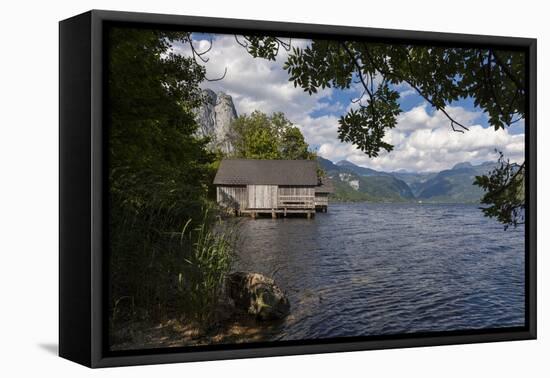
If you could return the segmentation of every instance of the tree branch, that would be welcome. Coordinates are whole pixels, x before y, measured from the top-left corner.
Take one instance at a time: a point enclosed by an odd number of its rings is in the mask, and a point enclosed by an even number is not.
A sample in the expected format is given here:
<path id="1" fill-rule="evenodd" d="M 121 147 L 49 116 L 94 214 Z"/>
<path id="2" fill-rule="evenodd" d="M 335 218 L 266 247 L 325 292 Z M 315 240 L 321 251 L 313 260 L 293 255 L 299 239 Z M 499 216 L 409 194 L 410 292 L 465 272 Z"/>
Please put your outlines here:
<path id="1" fill-rule="evenodd" d="M 245 48 L 248 48 L 248 44 L 245 38 L 245 42 L 242 42 L 239 40 L 237 35 L 234 35 L 234 37 L 237 43 L 241 46 Z"/>
<path id="2" fill-rule="evenodd" d="M 207 49 L 201 52 L 197 51 L 194 45 L 190 35 L 186 39 L 190 46 L 191 52 L 196 64 L 200 64 L 198 60 L 205 64 L 210 60 L 202 56 L 206 54 L 212 49 L 213 45 L 213 41 L 211 38 L 209 41 L 209 45 Z M 211 79 L 205 76 L 204 79 L 207 81 L 212 82 L 219 81 L 224 79 L 227 73 L 227 67 L 225 67 L 224 72 L 222 76 L 217 78 Z"/>
<path id="3" fill-rule="evenodd" d="M 279 45 L 283 47 L 286 52 L 287 50 L 287 52 L 291 50 L 291 46 L 292 40 L 293 39 L 289 38 L 288 42 L 284 41 L 283 40 L 279 38 L 275 38 L 275 39 Z"/>
<path id="4" fill-rule="evenodd" d="M 341 42 L 340 44 L 344 49 L 349 56 L 356 68 L 360 81 L 372 102 L 373 96 L 373 94 L 369 88 L 363 77 L 362 70 L 362 68 L 353 53 L 348 47 L 345 42 Z"/>
<path id="5" fill-rule="evenodd" d="M 489 49 L 490 53 L 495 57 L 495 61 L 503 71 L 510 79 L 515 84 L 517 88 L 522 90 L 523 92 L 525 89 L 521 83 L 521 82 L 509 68 L 509 66 L 503 62 L 493 49 Z"/>
<path id="6" fill-rule="evenodd" d="M 212 39 L 210 39 L 210 43 L 208 48 L 204 51 L 202 52 L 198 52 L 196 48 L 195 48 L 192 40 L 190 36 L 188 36 L 187 39 L 191 49 L 193 57 L 197 63 L 197 58 L 201 60 L 203 63 L 207 63 L 209 60 L 209 58 L 204 58 L 202 57 L 212 49 L 213 43 Z"/>
<path id="7" fill-rule="evenodd" d="M 491 50 L 489 50 L 488 55 L 488 60 L 485 72 L 486 85 L 490 87 L 494 102 L 498 109 L 499 113 L 503 116 L 504 116 L 503 108 L 502 107 L 497 96 L 497 94 L 495 91 L 494 85 L 492 77 L 492 54 Z M 483 58 L 480 59 L 482 66 L 483 64 Z M 482 54 L 481 52 L 480 55 Z"/>
<path id="8" fill-rule="evenodd" d="M 454 119 L 445 109 L 438 106 L 427 95 L 423 93 L 421 89 L 417 86 L 410 80 L 398 75 L 394 72 L 389 72 L 377 66 L 368 51 L 368 46 L 364 45 L 365 49 L 365 53 L 371 64 L 375 67 L 377 71 L 386 76 L 392 75 L 399 80 L 404 82 L 408 84 L 422 97 L 428 102 L 431 106 L 440 111 L 448 118 L 451 123 L 451 127 L 453 131 L 458 132 L 464 133 L 464 130 L 469 131 L 469 128 Z M 408 54 L 409 69 L 413 76 L 412 67 L 410 64 L 410 55 Z M 455 128 L 455 125 L 460 127 L 462 130 Z"/>

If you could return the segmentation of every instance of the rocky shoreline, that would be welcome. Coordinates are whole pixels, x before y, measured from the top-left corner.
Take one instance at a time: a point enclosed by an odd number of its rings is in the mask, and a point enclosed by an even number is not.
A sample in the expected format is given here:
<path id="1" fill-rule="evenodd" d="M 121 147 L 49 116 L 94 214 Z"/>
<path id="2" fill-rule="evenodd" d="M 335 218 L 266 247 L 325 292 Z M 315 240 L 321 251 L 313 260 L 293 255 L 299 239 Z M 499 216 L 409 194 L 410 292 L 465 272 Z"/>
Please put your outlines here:
<path id="1" fill-rule="evenodd" d="M 211 324 L 206 328 L 196 322 L 176 317 L 155 323 L 149 322 L 129 322 L 125 325 L 118 326 L 112 335 L 111 350 L 129 350 L 158 348 L 258 342 L 273 340 L 278 334 L 281 324 L 290 312 L 290 304 L 283 290 L 277 286 L 274 280 L 259 273 L 241 272 L 235 272 L 227 276 L 224 292 L 215 311 Z"/>

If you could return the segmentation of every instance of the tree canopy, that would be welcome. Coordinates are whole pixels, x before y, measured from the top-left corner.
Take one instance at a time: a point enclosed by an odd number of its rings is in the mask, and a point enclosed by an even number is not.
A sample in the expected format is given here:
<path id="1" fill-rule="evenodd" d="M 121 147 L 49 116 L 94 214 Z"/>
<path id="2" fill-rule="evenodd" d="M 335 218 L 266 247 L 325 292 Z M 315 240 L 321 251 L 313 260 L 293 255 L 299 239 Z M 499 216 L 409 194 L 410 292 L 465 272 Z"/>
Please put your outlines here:
<path id="1" fill-rule="evenodd" d="M 234 149 L 232 157 L 256 159 L 313 159 L 315 155 L 309 148 L 299 128 L 295 126 L 285 117 L 283 113 L 277 112 L 269 116 L 259 111 L 255 111 L 251 114 L 241 116 L 232 122 L 230 129 L 229 136 L 230 142 Z"/>
<path id="2" fill-rule="evenodd" d="M 395 86 L 405 84 L 411 88 L 435 109 L 442 112 L 449 120 L 450 131 L 463 133 L 469 130 L 467 125 L 447 112 L 446 106 L 459 99 L 472 98 L 475 105 L 488 114 L 490 124 L 497 131 L 525 119 L 526 76 L 525 53 L 521 51 L 505 51 L 487 48 L 446 47 L 336 40 L 314 40 L 306 47 L 292 47 L 290 42 L 274 37 L 245 36 L 237 40 L 252 56 L 275 60 L 280 49 L 285 48 L 289 54 L 283 68 L 288 72 L 290 81 L 310 95 L 324 88 L 349 89 L 356 85 L 360 86 L 362 93 L 350 110 L 339 118 L 338 136 L 341 141 L 352 143 L 371 157 L 377 157 L 382 150 L 390 152 L 394 147 L 383 139 L 388 130 L 396 127 L 397 117 L 402 110 L 399 104 L 399 93 Z M 495 216 L 505 224 L 519 224 L 516 215 L 521 214 L 525 206 L 524 201 L 496 201 L 495 193 L 518 193 L 517 189 L 507 190 L 502 187 L 522 185 L 525 174 L 525 163 L 520 164 L 515 168 L 516 178 L 511 181 L 502 180 L 506 175 L 500 173 L 509 168 L 503 160 L 499 168 L 484 178 L 491 179 L 491 185 L 484 185 L 485 179 L 480 179 L 475 182 L 488 191 L 481 202 L 491 205 L 493 210 L 485 213 L 490 216 Z M 511 203 L 516 211 L 510 211 L 501 206 L 504 202 Z"/>
<path id="3" fill-rule="evenodd" d="M 208 178 L 208 165 L 214 158 L 205 148 L 207 141 L 196 137 L 195 133 L 197 126 L 193 109 L 200 105 L 201 93 L 198 85 L 204 78 L 204 69 L 192 59 L 169 53 L 170 44 L 175 41 L 186 41 L 190 35 L 186 33 L 168 32 L 115 28 L 110 32 L 109 97 L 110 110 L 109 151 L 110 179 L 112 206 L 123 211 L 144 217 L 149 211 L 183 211 L 190 216 L 202 206 L 202 197 Z M 178 209 L 172 207 L 183 198 L 185 205 Z"/>

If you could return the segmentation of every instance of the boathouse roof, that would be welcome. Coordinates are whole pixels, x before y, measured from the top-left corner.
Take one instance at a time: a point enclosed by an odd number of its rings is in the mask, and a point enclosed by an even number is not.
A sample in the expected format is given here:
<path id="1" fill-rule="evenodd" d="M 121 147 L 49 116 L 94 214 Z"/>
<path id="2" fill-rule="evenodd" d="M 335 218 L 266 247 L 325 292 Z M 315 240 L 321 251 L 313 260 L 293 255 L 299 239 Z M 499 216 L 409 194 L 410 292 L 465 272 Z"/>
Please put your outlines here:
<path id="1" fill-rule="evenodd" d="M 317 172 L 317 162 L 314 160 L 269 160 L 247 159 L 224 159 L 221 162 L 214 180 L 214 185 L 278 185 L 301 186 L 314 186 L 318 185 Z"/>
<path id="2" fill-rule="evenodd" d="M 324 177 L 320 179 L 320 183 L 315 189 L 315 193 L 334 193 L 334 187 L 333 183 L 331 179 L 327 177 Z"/>

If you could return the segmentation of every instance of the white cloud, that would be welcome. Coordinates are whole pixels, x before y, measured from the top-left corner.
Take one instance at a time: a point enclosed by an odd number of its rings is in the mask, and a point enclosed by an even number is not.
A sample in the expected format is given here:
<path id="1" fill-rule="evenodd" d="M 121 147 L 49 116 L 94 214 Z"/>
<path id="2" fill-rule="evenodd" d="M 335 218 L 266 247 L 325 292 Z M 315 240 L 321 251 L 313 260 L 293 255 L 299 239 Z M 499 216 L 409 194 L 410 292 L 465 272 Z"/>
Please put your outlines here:
<path id="1" fill-rule="evenodd" d="M 401 99 L 417 94 L 417 91 L 407 83 L 403 83 L 401 84 L 396 86 L 396 88 L 395 88 L 399 93 Z"/>
<path id="2" fill-rule="evenodd" d="M 492 128 L 484 128 L 477 123 L 484 114 L 457 106 L 450 106 L 445 109 L 451 116 L 465 125 L 471 125 L 465 133 L 452 132 L 449 121 L 442 112 L 433 112 L 428 104 L 424 103 L 399 115 L 396 128 L 387 132 L 384 140 L 395 146 L 390 153 L 383 152 L 377 158 L 370 158 L 352 145 L 339 142 L 337 135 L 339 116 L 358 104 L 343 103 L 337 99 L 332 89 L 321 90 L 312 97 L 288 81 L 288 73 L 281 67 L 288 55 L 282 48 L 276 62 L 252 57 L 237 43 L 232 35 L 218 35 L 213 42 L 213 47 L 207 55 L 209 61 L 205 64 L 208 78 L 220 77 L 227 67 L 227 72 L 223 81 L 203 82 L 203 87 L 218 91 L 223 91 L 232 96 L 237 110 L 241 114 L 259 110 L 265 113 L 281 111 L 299 127 L 310 145 L 317 148 L 320 155 L 333 161 L 346 159 L 360 165 L 387 171 L 402 169 L 424 171 L 436 171 L 452 167 L 456 163 L 467 161 L 474 163 L 497 159 L 496 149 L 502 150 L 512 161 L 522 161 L 524 152 L 524 132 L 518 127 L 513 129 L 496 131 Z M 413 95 L 409 86 L 404 84 L 396 87 L 402 98 Z M 349 91 L 350 98 L 360 96 L 361 88 L 355 83 Z M 173 50 L 189 56 L 190 52 L 187 46 L 175 45 Z M 195 43 L 199 50 L 207 49 L 210 41 L 202 40 Z M 305 46 L 310 42 L 306 40 L 292 40 L 293 45 Z M 319 111 L 327 115 L 313 117 Z"/>
<path id="3" fill-rule="evenodd" d="M 259 58 L 253 58 L 245 49 L 237 43 L 233 35 L 216 35 L 212 48 L 205 56 L 209 61 L 205 64 L 207 77 L 211 79 L 221 77 L 227 68 L 227 72 L 222 81 L 204 81 L 201 86 L 217 91 L 222 91 L 232 96 L 236 107 L 239 114 L 250 113 L 256 109 L 268 114 L 277 111 L 284 112 L 288 119 L 296 123 L 303 119 L 311 112 L 331 106 L 338 106 L 331 102 L 327 102 L 331 95 L 333 89 L 328 88 L 310 96 L 300 88 L 296 88 L 293 83 L 288 80 L 288 73 L 281 67 L 289 54 L 281 47 L 276 61 L 270 61 Z M 175 52 L 186 55 L 190 55 L 189 46 L 174 45 Z M 202 51 L 207 50 L 210 41 L 202 40 L 193 42 Z M 309 40 L 292 39 L 292 46 L 302 47 L 308 44 Z"/>
<path id="4" fill-rule="evenodd" d="M 398 119 L 398 125 L 386 134 L 385 141 L 395 146 L 391 153 L 383 152 L 377 158 L 370 158 L 362 152 L 349 144 L 326 140 L 319 150 L 319 155 L 334 161 L 346 159 L 360 165 L 376 169 L 389 171 L 403 169 L 418 171 L 437 171 L 449 168 L 458 163 L 467 161 L 473 164 L 496 160 L 498 156 L 494 149 L 501 150 L 512 161 L 521 162 L 524 158 L 524 134 L 512 134 L 507 130 L 487 128 L 475 124 L 469 127 L 469 131 L 462 133 L 452 131 L 449 120 L 440 111 L 430 115 L 427 111 L 427 105 L 425 104 L 400 115 Z M 449 107 L 445 110 L 456 119 L 467 125 L 480 117 L 480 113 L 468 111 L 460 107 Z"/>

